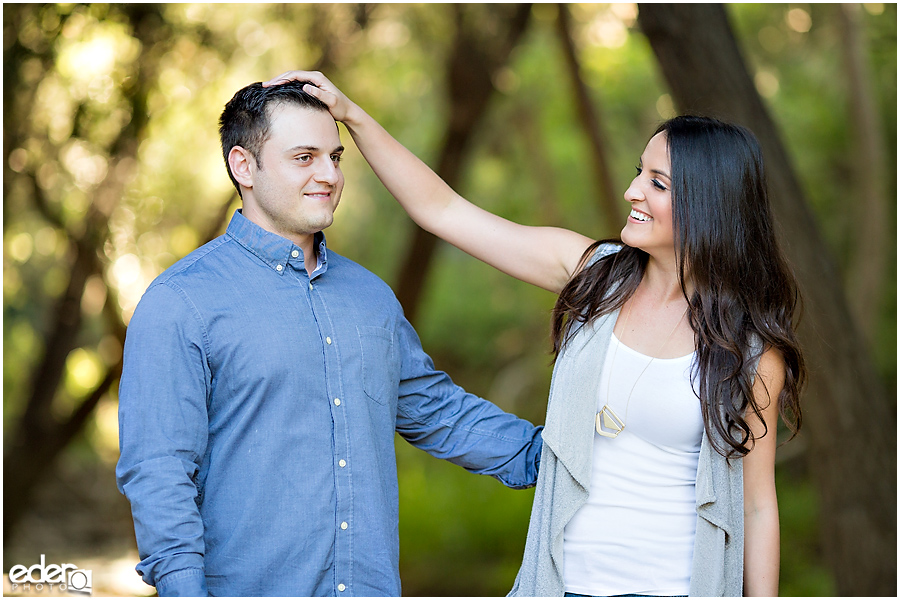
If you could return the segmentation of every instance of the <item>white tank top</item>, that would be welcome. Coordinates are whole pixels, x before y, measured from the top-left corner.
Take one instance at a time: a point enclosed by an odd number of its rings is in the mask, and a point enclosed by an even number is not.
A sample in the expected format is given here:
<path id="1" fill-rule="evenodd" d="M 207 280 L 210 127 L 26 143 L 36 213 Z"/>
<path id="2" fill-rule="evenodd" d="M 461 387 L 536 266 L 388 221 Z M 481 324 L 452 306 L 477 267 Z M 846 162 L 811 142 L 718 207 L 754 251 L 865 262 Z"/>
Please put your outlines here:
<path id="1" fill-rule="evenodd" d="M 643 594 L 668 596 L 688 594 L 696 523 L 695 485 L 703 425 L 699 399 L 691 388 L 690 371 L 694 354 L 672 359 L 652 359 L 624 345 L 613 334 L 601 376 L 598 410 L 608 403 L 625 423 L 625 429 L 614 439 L 594 434 L 592 473 L 589 498 L 567 525 L 564 532 L 564 577 L 567 591 L 587 595 Z M 628 406 L 627 399 L 637 380 Z"/>

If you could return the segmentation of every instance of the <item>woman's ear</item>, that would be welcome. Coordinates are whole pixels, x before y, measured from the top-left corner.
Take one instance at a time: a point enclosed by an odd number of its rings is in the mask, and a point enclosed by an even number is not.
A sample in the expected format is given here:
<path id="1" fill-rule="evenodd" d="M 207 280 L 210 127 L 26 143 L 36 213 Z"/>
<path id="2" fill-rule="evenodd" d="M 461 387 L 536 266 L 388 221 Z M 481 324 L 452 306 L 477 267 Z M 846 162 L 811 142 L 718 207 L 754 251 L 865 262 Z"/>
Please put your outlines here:
<path id="1" fill-rule="evenodd" d="M 250 189 L 253 187 L 253 177 L 257 166 L 254 158 L 248 150 L 240 146 L 233 146 L 228 155 L 228 163 L 233 177 L 241 186 Z"/>

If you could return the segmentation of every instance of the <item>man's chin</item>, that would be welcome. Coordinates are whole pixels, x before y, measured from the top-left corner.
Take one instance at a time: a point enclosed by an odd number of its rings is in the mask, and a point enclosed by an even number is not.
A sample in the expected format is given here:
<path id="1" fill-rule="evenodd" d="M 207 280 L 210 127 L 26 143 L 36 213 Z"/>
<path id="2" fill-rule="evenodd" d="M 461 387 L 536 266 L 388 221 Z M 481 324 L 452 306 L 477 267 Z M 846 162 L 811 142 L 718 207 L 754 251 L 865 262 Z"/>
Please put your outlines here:
<path id="1" fill-rule="evenodd" d="M 316 227 L 318 227 L 317 232 L 326 229 L 332 225 L 334 221 L 333 215 L 328 217 L 329 218 L 324 218 L 320 220 Z"/>

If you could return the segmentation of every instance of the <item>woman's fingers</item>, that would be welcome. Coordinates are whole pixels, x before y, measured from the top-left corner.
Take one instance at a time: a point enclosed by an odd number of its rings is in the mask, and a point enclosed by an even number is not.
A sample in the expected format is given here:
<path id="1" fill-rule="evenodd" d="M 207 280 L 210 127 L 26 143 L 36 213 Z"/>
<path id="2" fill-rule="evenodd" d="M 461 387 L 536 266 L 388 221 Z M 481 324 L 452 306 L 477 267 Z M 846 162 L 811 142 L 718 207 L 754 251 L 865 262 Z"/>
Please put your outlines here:
<path id="1" fill-rule="evenodd" d="M 292 70 L 284 73 L 263 83 L 264 87 L 288 82 L 294 80 L 300 80 L 311 81 L 320 87 L 330 85 L 330 82 L 321 72 L 315 71 Z"/>
<path id="2" fill-rule="evenodd" d="M 346 118 L 351 105 L 350 101 L 319 71 L 292 70 L 281 74 L 263 83 L 264 88 L 293 81 L 306 81 L 312 85 L 303 85 L 303 91 L 324 102 L 335 120 L 342 121 Z"/>

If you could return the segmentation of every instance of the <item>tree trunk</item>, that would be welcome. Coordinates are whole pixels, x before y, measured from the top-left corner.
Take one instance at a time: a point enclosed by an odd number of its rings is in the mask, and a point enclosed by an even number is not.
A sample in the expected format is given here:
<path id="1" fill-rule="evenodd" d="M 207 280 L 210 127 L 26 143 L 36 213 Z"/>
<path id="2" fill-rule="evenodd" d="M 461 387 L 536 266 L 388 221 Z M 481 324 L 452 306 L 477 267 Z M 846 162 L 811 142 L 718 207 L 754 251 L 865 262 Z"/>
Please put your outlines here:
<path id="1" fill-rule="evenodd" d="M 765 154 L 774 213 L 783 233 L 783 244 L 797 274 L 804 298 L 805 314 L 799 333 L 810 370 L 810 384 L 804 399 L 805 437 L 809 443 L 810 467 L 820 492 L 822 543 L 840 595 L 871 596 L 896 595 L 896 416 L 866 347 L 851 315 L 835 263 L 819 232 L 777 130 L 752 82 L 721 4 L 641 4 L 638 22 L 649 40 L 680 111 L 705 113 L 747 126 L 758 136 Z"/>
<path id="2" fill-rule="evenodd" d="M 858 323 L 868 342 L 873 342 L 878 321 L 885 272 L 888 256 L 889 220 L 888 201 L 884 173 L 889 172 L 885 159 L 884 142 L 860 20 L 861 6 L 854 4 L 843 4 L 835 8 L 838 14 L 844 52 L 849 115 L 853 142 L 853 172 L 852 185 L 857 197 L 847 204 L 851 209 L 848 214 L 852 256 L 846 275 L 846 289 L 851 291 L 850 304 Z"/>
<path id="3" fill-rule="evenodd" d="M 559 4 L 557 15 L 557 32 L 562 45 L 568 75 L 572 85 L 579 117 L 583 125 L 583 130 L 589 141 L 593 166 L 592 171 L 595 176 L 599 203 L 604 223 L 604 229 L 608 232 L 597 237 L 610 237 L 617 233 L 617 229 L 625 215 L 624 209 L 625 205 L 615 187 L 609 164 L 608 155 L 600 112 L 591 99 L 588 86 L 584 82 L 571 30 L 571 18 L 567 4 Z"/>
<path id="4" fill-rule="evenodd" d="M 542 133 L 539 123 L 538 116 L 530 98 L 522 98 L 515 110 L 513 120 L 516 124 L 524 146 L 528 148 L 534 158 L 531 162 L 530 167 L 532 171 L 530 175 L 534 180 L 536 186 L 540 212 L 539 223 L 560 226 L 564 223 L 564 217 L 560 209 L 562 203 L 559 197 L 560 186 L 552 168 L 552 160 L 547 149 L 549 145 Z"/>
<path id="5" fill-rule="evenodd" d="M 495 72 L 505 63 L 527 26 L 531 12 L 531 4 L 495 5 L 473 9 L 482 11 L 489 10 L 492 18 L 500 28 L 502 23 L 509 23 L 503 36 L 491 35 L 478 29 L 479 22 L 474 25 L 466 23 L 466 12 L 474 13 L 472 6 L 453 5 L 456 12 L 456 33 L 447 71 L 447 94 L 450 101 L 450 113 L 443 145 L 436 172 L 447 184 L 454 188 L 458 185 L 464 155 L 475 127 L 485 111 L 494 89 L 492 79 Z M 426 275 L 436 247 L 437 238 L 415 225 L 414 234 L 401 270 L 397 288 L 397 296 L 408 320 L 415 322 Z"/>

